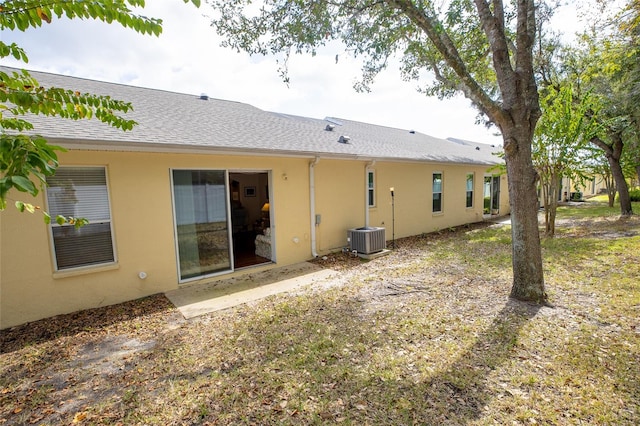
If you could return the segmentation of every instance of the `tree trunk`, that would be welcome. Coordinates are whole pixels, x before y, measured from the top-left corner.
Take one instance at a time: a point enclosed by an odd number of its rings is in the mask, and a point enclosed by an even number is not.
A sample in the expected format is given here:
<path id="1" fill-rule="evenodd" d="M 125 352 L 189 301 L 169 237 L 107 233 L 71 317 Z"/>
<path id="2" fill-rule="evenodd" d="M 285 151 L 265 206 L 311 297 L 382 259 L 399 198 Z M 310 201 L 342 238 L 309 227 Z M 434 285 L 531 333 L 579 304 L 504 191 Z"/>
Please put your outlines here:
<path id="1" fill-rule="evenodd" d="M 538 201 L 536 187 L 538 176 L 532 164 L 531 148 L 534 125 L 529 128 L 513 125 L 501 126 L 505 149 L 505 159 L 508 176 L 508 183 L 511 212 L 513 283 L 510 296 L 517 299 L 539 303 L 544 303 L 547 299 L 544 283 L 538 217 Z"/>
<path id="2" fill-rule="evenodd" d="M 548 223 L 546 225 L 546 230 L 545 234 L 550 237 L 553 237 L 555 234 L 555 222 L 558 202 L 559 190 L 558 174 L 553 170 L 551 174 L 550 185 L 550 189 L 549 193 L 550 197 L 548 206 L 549 210 L 547 215 L 548 219 Z"/>
<path id="3" fill-rule="evenodd" d="M 620 132 L 610 132 L 611 144 L 608 144 L 597 137 L 592 138 L 591 142 L 603 150 L 610 166 L 611 171 L 620 200 L 621 216 L 631 216 L 633 213 L 630 197 L 629 190 L 620 162 L 624 145 Z"/>
<path id="4" fill-rule="evenodd" d="M 615 199 L 617 192 L 615 188 L 615 185 L 613 185 L 607 190 L 608 200 L 608 207 L 614 207 L 615 201 Z"/>
<path id="5" fill-rule="evenodd" d="M 609 207 L 613 207 L 615 202 L 615 199 L 617 191 L 615 185 L 615 183 L 611 174 L 607 173 L 604 177 L 605 184 L 608 198 L 608 205 Z"/>
<path id="6" fill-rule="evenodd" d="M 619 160 L 616 160 L 612 157 L 608 157 L 612 172 L 614 180 L 616 183 L 617 192 L 620 203 L 621 213 L 622 216 L 629 216 L 633 215 L 633 213 L 629 191 L 627 183 L 621 166 Z"/>
<path id="7" fill-rule="evenodd" d="M 464 63 L 456 44 L 434 15 L 424 12 L 428 9 L 423 3 L 409 0 L 387 0 L 388 4 L 404 13 L 415 25 L 422 29 L 449 68 L 459 78 L 451 80 L 442 77 L 449 88 L 459 90 L 493 122 L 499 127 L 503 136 L 510 199 L 512 230 L 513 283 L 511 297 L 521 300 L 545 303 L 547 298 L 544 287 L 538 217 L 537 174 L 533 166 L 531 154 L 534 130 L 541 113 L 535 75 L 533 69 L 533 48 L 536 32 L 536 0 L 516 0 L 515 5 L 516 31 L 515 44 L 507 37 L 505 21 L 506 16 L 502 1 L 474 0 L 480 22 L 488 42 L 497 84 L 500 92 L 500 101 L 489 95 L 468 70 L 476 64 Z"/>
<path id="8" fill-rule="evenodd" d="M 543 205 L 545 217 L 545 229 L 548 230 L 549 218 L 549 209 L 550 191 L 551 191 L 549 182 L 545 182 L 541 184 L 542 190 L 542 194 Z"/>

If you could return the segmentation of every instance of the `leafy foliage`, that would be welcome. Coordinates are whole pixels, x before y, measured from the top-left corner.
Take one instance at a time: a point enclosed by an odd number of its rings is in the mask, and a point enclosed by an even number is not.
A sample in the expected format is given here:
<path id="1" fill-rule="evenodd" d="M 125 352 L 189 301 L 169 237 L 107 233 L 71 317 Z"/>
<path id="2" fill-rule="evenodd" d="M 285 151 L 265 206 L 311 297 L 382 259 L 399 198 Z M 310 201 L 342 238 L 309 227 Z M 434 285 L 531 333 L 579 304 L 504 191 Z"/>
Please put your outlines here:
<path id="1" fill-rule="evenodd" d="M 599 127 L 595 118 L 598 107 L 589 92 L 581 97 L 574 97 L 574 89 L 572 85 L 566 84 L 557 89 L 553 86 L 546 89 L 547 94 L 541 102 L 543 113 L 535 132 L 532 156 L 534 165 L 538 172 L 542 189 L 542 199 L 545 210 L 546 235 L 554 236 L 555 224 L 555 219 L 560 182 L 563 177 L 575 177 L 581 174 L 585 163 L 585 147 L 594 133 Z"/>
<path id="2" fill-rule="evenodd" d="M 20 132 L 33 129 L 28 121 L 20 118 L 28 113 L 53 116 L 74 120 L 96 118 L 114 127 L 124 130 L 131 130 L 136 123 L 114 114 L 114 110 L 124 113 L 132 110 L 132 104 L 115 100 L 107 96 L 92 95 L 71 90 L 52 87 L 46 88 L 39 86 L 37 81 L 25 70 L 10 73 L 0 72 L 0 101 L 3 106 L 4 112 L 1 116 L 3 128 L 15 130 Z M 12 114 L 5 118 L 6 113 Z"/>
<path id="3" fill-rule="evenodd" d="M 513 264 L 514 274 L 512 297 L 523 300 L 542 301 L 546 300 L 536 210 L 537 201 L 535 184 L 536 174 L 531 161 L 531 144 L 536 123 L 541 114 L 533 64 L 533 48 L 536 32 L 537 0 L 522 0 L 511 2 L 478 0 L 424 1 L 400 0 L 353 0 L 304 2 L 297 0 L 266 0 L 257 8 L 251 0 L 211 0 L 215 15 L 212 24 L 225 40 L 222 45 L 252 54 L 284 56 L 281 72 L 284 80 L 288 83 L 287 62 L 292 53 L 314 53 L 333 40 L 342 43 L 351 55 L 363 58 L 362 78 L 355 89 L 367 90 L 377 74 L 389 65 L 391 58 L 400 57 L 403 78 L 418 81 L 424 94 L 445 97 L 462 94 L 473 103 L 483 118 L 499 127 L 503 135 L 512 213 L 519 228 L 515 232 Z"/>
<path id="4" fill-rule="evenodd" d="M 419 81 L 423 93 L 444 98 L 463 92 L 478 107 L 486 113 L 490 104 L 501 100 L 496 74 L 493 70 L 493 50 L 477 8 L 471 0 L 458 0 L 447 2 L 448 7 L 435 2 L 385 1 L 320 1 L 310 3 L 287 0 L 266 0 L 258 11 L 251 0 L 228 1 L 216 0 L 211 2 L 215 15 L 212 24 L 225 39 L 223 46 L 258 55 L 282 54 L 281 71 L 284 79 L 288 83 L 287 63 L 290 55 L 304 53 L 315 55 L 317 50 L 335 40 L 340 41 L 352 56 L 363 58 L 362 78 L 356 85 L 357 90 L 368 91 L 377 74 L 388 66 L 392 57 L 399 56 L 404 79 Z M 497 30 L 504 32 L 505 44 L 515 45 L 515 25 L 516 9 L 494 11 L 496 17 L 505 26 Z M 434 78 L 425 78 L 424 71 L 431 71 Z M 507 49 L 506 55 L 515 54 Z"/>
<path id="5" fill-rule="evenodd" d="M 25 31 L 30 28 L 39 27 L 44 23 L 51 23 L 54 16 L 59 19 L 64 16 L 70 19 L 89 19 L 100 20 L 108 23 L 117 22 L 124 26 L 132 29 L 143 34 L 147 33 L 157 35 L 161 33 L 161 20 L 153 18 L 147 18 L 133 14 L 130 7 L 144 7 L 145 0 L 119 0 L 113 1 L 105 0 L 83 1 L 74 0 L 68 1 L 55 1 L 51 2 L 27 0 L 7 0 L 2 3 L 0 10 L 1 14 L 0 23 L 3 29 Z"/>
<path id="6" fill-rule="evenodd" d="M 84 93 L 69 89 L 40 86 L 27 70 L 0 73 L 0 210 L 6 209 L 8 192 L 13 189 L 35 196 L 46 182 L 46 177 L 54 174 L 58 164 L 57 152 L 64 151 L 61 147 L 48 144 L 44 138 L 35 134 L 33 126 L 26 117 L 30 114 L 53 116 L 75 120 L 95 118 L 111 126 L 124 130 L 131 130 L 136 123 L 122 115 L 132 110 L 132 104 L 102 96 Z M 0 30 L 24 31 L 50 23 L 56 18 L 81 19 L 92 19 L 110 23 L 117 23 L 142 34 L 160 35 L 162 20 L 135 14 L 133 8 L 145 7 L 145 0 L 94 0 L 90 1 L 74 0 L 5 0 L 0 3 Z M 7 44 L 0 40 L 0 59 L 11 56 L 28 64 L 27 53 L 15 43 Z M 34 211 L 40 208 L 18 201 L 15 206 L 21 211 Z M 66 222 L 79 226 L 83 224 L 83 219 L 67 218 Z M 201 0 L 182 0 L 186 3 L 190 2 L 199 7 Z M 45 223 L 52 219 L 45 211 Z"/>
<path id="7" fill-rule="evenodd" d="M 12 187 L 19 191 L 28 193 L 35 196 L 38 192 L 38 186 L 29 178 L 34 177 L 42 184 L 46 184 L 46 177 L 54 174 L 58 164 L 56 152 L 63 149 L 57 146 L 48 144 L 44 138 L 22 134 L 12 135 L 3 133 L 0 137 L 0 169 L 4 173 L 0 180 L 0 209 L 6 208 L 6 195 Z"/>
<path id="8" fill-rule="evenodd" d="M 609 162 L 620 200 L 621 215 L 633 214 L 626 178 L 629 176 L 629 169 L 637 168 L 636 176 L 640 171 L 640 106 L 640 68 L 637 63 L 640 56 L 640 40 L 638 36 L 637 18 L 640 11 L 640 3 L 634 0 L 628 0 L 624 9 L 604 14 L 603 24 L 582 35 L 582 49 L 578 51 L 574 75 L 581 81 L 582 87 L 591 90 L 602 106 L 599 118 L 602 130 L 592 137 L 591 142 L 602 150 Z"/>

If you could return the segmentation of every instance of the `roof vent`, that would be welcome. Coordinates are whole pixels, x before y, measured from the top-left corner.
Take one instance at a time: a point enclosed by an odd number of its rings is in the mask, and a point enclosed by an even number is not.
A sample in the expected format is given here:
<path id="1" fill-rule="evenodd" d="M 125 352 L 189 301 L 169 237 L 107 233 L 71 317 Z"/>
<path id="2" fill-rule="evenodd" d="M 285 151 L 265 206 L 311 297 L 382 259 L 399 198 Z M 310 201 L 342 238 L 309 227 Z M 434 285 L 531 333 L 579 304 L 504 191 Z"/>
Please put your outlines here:
<path id="1" fill-rule="evenodd" d="M 416 133 L 415 130 L 410 130 L 409 133 L 411 134 L 415 134 Z"/>
<path id="2" fill-rule="evenodd" d="M 326 131 L 333 131 L 335 127 L 335 125 L 331 124 L 327 124 L 325 128 Z"/>
<path id="3" fill-rule="evenodd" d="M 199 97 L 200 100 L 209 100 L 208 94 L 207 96 L 205 93 L 202 93 Z"/>
<path id="4" fill-rule="evenodd" d="M 340 136 L 338 143 L 348 144 L 351 138 L 350 137 L 345 135 L 346 136 Z"/>
<path id="5" fill-rule="evenodd" d="M 476 146 L 475 150 L 476 148 L 476 150 L 480 150 L 480 147 Z"/>

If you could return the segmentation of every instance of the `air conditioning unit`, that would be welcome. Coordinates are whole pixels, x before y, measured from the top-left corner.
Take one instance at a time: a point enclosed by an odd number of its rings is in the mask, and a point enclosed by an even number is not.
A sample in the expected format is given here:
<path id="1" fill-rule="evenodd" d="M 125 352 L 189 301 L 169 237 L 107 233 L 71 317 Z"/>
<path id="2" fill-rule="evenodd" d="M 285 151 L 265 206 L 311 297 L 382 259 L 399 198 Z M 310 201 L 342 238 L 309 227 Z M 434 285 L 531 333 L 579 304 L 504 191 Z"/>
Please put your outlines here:
<path id="1" fill-rule="evenodd" d="M 379 227 L 362 227 L 348 230 L 348 235 L 349 247 L 351 251 L 356 251 L 363 254 L 369 254 L 381 251 L 386 248 L 385 232 L 385 228 Z"/>

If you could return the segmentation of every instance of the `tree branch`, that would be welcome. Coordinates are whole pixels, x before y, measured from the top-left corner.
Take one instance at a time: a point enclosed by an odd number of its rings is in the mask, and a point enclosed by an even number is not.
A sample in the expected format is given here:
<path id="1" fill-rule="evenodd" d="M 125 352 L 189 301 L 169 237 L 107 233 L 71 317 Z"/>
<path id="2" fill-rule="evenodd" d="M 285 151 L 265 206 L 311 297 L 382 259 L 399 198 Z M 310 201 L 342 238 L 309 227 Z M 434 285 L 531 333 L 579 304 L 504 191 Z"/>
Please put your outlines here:
<path id="1" fill-rule="evenodd" d="M 456 47 L 446 31 L 442 30 L 443 25 L 435 16 L 431 16 L 425 11 L 418 8 L 412 1 L 406 0 L 387 0 L 388 4 L 402 12 L 418 27 L 423 30 L 436 49 L 438 50 L 447 64 L 461 80 L 461 85 L 457 87 L 468 98 L 475 104 L 480 107 L 485 114 L 494 122 L 499 123 L 506 121 L 506 116 L 500 105 L 487 94 L 469 72 Z"/>
<path id="2" fill-rule="evenodd" d="M 515 101 L 509 94 L 515 95 L 511 89 L 515 81 L 515 75 L 511 65 L 509 46 L 505 33 L 504 22 L 504 9 L 501 0 L 493 0 L 494 13 L 491 12 L 491 8 L 486 0 L 475 0 L 477 10 L 483 30 L 487 36 L 492 53 L 493 63 L 501 93 L 503 94 L 503 108 L 509 110 Z"/>

